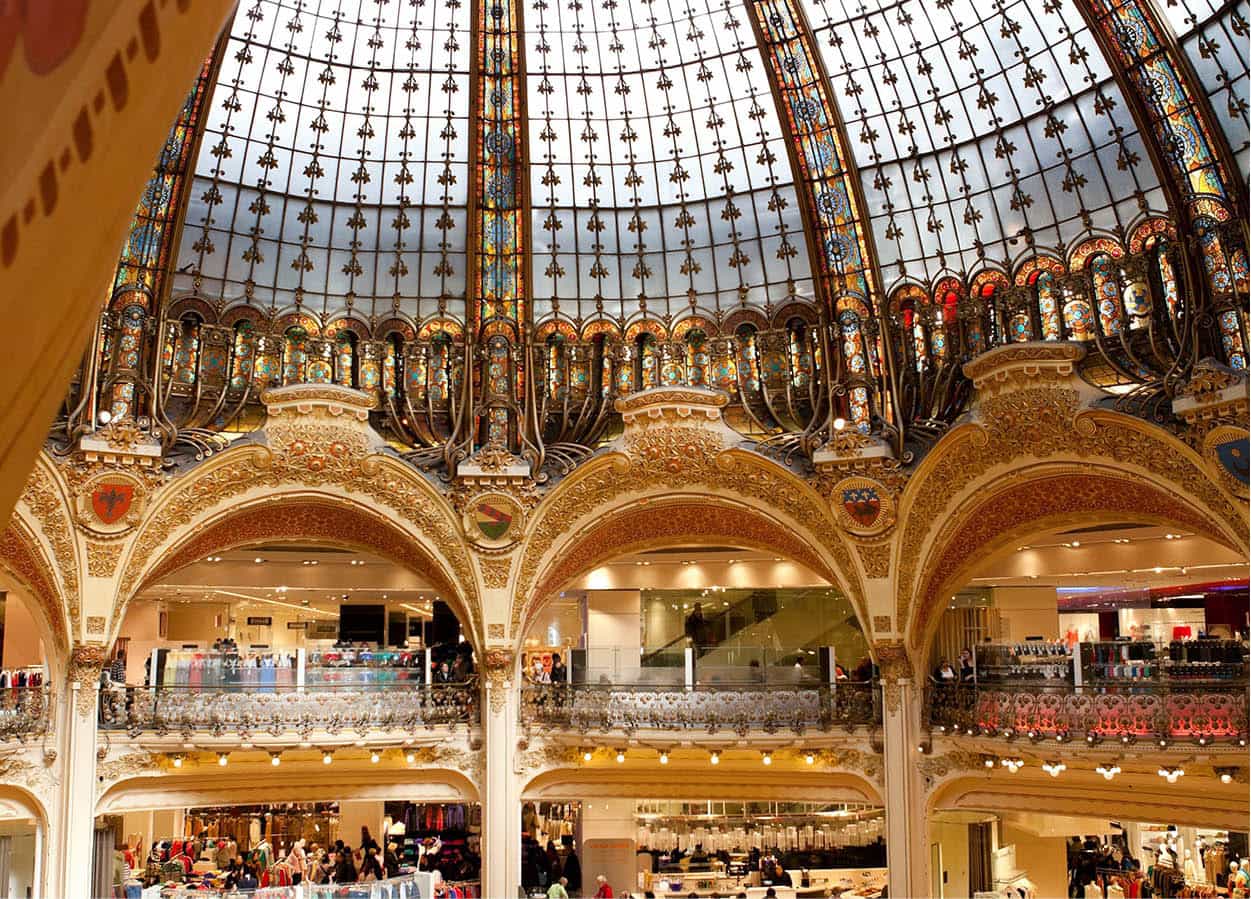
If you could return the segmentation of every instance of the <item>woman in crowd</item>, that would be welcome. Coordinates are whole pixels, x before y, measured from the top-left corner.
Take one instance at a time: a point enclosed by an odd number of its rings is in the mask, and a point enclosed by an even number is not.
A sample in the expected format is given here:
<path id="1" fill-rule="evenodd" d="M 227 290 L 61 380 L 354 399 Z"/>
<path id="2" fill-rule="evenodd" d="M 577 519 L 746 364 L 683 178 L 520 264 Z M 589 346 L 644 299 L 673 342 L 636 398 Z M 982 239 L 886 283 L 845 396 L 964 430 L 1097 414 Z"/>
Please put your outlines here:
<path id="1" fill-rule="evenodd" d="M 382 867 L 379 861 L 376 848 L 370 847 L 364 851 L 364 858 L 360 868 L 358 880 L 362 882 L 366 882 L 384 879 L 385 875 Z"/>

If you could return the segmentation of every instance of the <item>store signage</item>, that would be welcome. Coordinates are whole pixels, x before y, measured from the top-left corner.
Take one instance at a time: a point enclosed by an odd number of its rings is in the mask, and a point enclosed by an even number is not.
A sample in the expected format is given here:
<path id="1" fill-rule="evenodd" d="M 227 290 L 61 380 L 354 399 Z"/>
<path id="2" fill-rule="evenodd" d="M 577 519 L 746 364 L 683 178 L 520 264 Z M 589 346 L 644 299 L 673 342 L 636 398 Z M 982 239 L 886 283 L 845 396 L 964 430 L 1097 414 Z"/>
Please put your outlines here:
<path id="1" fill-rule="evenodd" d="M 308 636 L 315 639 L 332 639 L 338 637 L 338 621 L 333 619 L 319 619 L 309 623 Z"/>
<path id="2" fill-rule="evenodd" d="M 272 626 L 272 617 L 268 616 L 249 616 L 246 620 L 247 626 L 256 626 L 267 627 Z"/>
<path id="3" fill-rule="evenodd" d="M 289 621 L 287 624 L 287 630 L 308 630 L 310 625 L 310 621 Z"/>

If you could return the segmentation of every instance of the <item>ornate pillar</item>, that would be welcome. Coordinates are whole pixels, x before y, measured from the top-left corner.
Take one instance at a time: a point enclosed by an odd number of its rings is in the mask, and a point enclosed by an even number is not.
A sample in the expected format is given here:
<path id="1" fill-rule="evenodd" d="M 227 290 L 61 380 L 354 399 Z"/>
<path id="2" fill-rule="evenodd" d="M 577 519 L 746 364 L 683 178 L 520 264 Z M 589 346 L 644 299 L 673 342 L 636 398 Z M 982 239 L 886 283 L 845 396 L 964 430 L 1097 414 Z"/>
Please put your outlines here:
<path id="1" fill-rule="evenodd" d="M 925 790 L 914 756 L 920 740 L 920 702 L 917 693 L 913 668 L 901 643 L 879 643 L 876 648 L 883 699 L 883 728 L 887 858 L 890 895 L 895 896 L 924 896 L 929 892 L 927 832 L 928 823 L 925 806 Z"/>
<path id="2" fill-rule="evenodd" d="M 488 897 L 509 897 L 517 895 L 520 884 L 520 794 L 518 780 L 514 772 L 514 758 L 518 752 L 519 693 L 515 686 L 516 654 L 510 647 L 487 648 L 484 654 L 483 675 L 484 691 L 483 722 L 486 777 L 483 785 L 483 858 L 489 860 L 482 868 L 482 895 Z"/>
<path id="3" fill-rule="evenodd" d="M 57 728 L 61 778 L 59 800 L 50 811 L 58 820 L 49 854 L 51 863 L 47 879 L 49 896 L 90 896 L 91 892 L 94 835 L 97 703 L 100 677 L 106 654 L 106 646 L 101 643 L 77 643 L 71 652 L 63 700 L 59 703 Z"/>

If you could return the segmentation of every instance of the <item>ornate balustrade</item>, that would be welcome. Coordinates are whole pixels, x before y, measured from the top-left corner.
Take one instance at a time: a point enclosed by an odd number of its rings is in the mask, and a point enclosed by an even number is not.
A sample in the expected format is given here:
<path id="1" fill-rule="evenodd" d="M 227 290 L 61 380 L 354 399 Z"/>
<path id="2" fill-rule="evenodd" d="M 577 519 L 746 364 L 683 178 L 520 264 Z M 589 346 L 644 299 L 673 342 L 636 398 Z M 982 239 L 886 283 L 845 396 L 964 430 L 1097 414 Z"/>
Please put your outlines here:
<path id="1" fill-rule="evenodd" d="M 1154 684 L 1075 686 L 1068 684 L 1007 683 L 951 685 L 930 683 L 927 694 L 927 720 L 931 728 L 954 734 L 1051 737 L 1065 739 L 1190 741 L 1207 744 L 1245 740 L 1248 732 L 1248 694 L 1246 681 L 1219 681 L 1170 685 Z"/>
<path id="2" fill-rule="evenodd" d="M 809 730 L 825 731 L 880 723 L 881 716 L 874 683 L 859 683 L 822 686 L 747 684 L 695 686 L 598 684 L 529 686 L 522 689 L 521 722 L 532 727 L 588 733 L 592 731 L 637 730 L 733 732 L 743 735 L 753 731 L 773 732 L 789 730 L 799 734 Z"/>
<path id="3" fill-rule="evenodd" d="M 127 732 L 133 737 L 150 732 L 157 735 L 205 733 L 240 736 L 327 733 L 413 732 L 422 729 L 479 723 L 479 685 L 472 681 L 461 684 L 363 686 L 335 686 L 259 688 L 133 687 L 106 689 L 100 695 L 100 729 Z"/>
<path id="4" fill-rule="evenodd" d="M 0 742 L 22 742 L 43 737 L 52 730 L 53 696 L 48 686 L 0 688 Z"/>

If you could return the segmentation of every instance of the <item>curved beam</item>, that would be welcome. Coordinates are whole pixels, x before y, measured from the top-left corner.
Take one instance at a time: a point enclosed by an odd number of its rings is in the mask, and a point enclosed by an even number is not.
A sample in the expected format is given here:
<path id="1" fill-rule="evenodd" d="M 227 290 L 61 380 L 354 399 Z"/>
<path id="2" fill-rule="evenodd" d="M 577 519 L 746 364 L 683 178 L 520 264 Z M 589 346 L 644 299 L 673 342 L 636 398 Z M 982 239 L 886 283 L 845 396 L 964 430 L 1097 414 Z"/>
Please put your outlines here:
<path id="1" fill-rule="evenodd" d="M 849 295 L 861 298 L 879 323 L 884 322 L 882 279 L 865 200 L 846 131 L 830 82 L 802 8 L 795 0 L 743 0 L 769 77 L 784 136 L 805 227 L 806 243 L 819 294 L 820 307 L 829 321 L 834 319 L 839 298 Z M 887 356 L 877 377 L 889 379 L 891 394 L 895 394 L 890 339 L 881 342 Z M 825 359 L 841 358 L 842 353 L 832 353 L 827 342 Z M 903 449 L 901 428 L 896 449 Z"/>
<path id="2" fill-rule="evenodd" d="M 1075 0 L 1125 97 L 1180 222 L 1188 225 L 1194 218 L 1193 204 L 1204 197 L 1216 196 L 1232 207 L 1229 211 L 1245 219 L 1248 201 L 1234 159 L 1222 129 L 1170 31 L 1147 0 Z"/>

